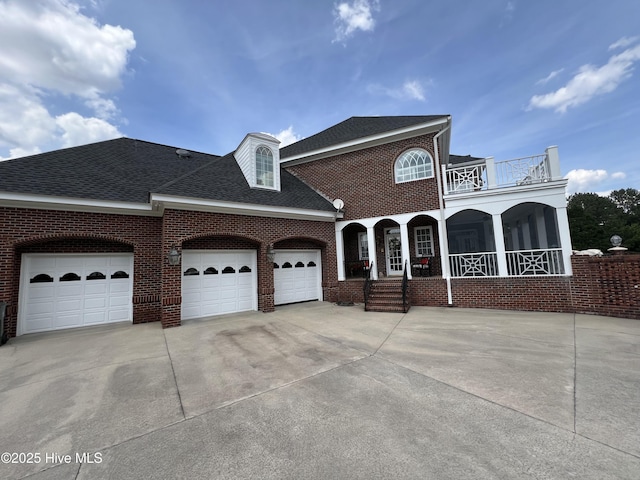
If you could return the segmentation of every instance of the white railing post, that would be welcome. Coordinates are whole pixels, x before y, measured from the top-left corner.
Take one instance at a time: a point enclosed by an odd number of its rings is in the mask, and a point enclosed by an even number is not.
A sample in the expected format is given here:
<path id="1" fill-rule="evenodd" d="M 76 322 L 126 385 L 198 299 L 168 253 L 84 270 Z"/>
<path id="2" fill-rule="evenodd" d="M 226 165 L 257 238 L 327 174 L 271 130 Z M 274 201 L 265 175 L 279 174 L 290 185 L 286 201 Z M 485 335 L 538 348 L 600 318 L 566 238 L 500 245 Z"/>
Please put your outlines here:
<path id="1" fill-rule="evenodd" d="M 441 165 L 442 171 L 442 175 L 443 183 L 444 195 L 447 195 L 449 192 L 449 188 L 447 174 L 447 169 L 445 165 Z"/>
<path id="2" fill-rule="evenodd" d="M 488 182 L 487 188 L 490 189 L 496 188 L 497 184 L 497 179 L 495 163 L 494 157 L 485 157 L 485 162 L 487 178 L 487 184 Z"/>
<path id="3" fill-rule="evenodd" d="M 545 152 L 548 164 L 549 170 L 549 175 L 551 180 L 559 180 L 562 178 L 560 166 L 559 155 L 557 146 L 551 146 L 546 148 Z"/>

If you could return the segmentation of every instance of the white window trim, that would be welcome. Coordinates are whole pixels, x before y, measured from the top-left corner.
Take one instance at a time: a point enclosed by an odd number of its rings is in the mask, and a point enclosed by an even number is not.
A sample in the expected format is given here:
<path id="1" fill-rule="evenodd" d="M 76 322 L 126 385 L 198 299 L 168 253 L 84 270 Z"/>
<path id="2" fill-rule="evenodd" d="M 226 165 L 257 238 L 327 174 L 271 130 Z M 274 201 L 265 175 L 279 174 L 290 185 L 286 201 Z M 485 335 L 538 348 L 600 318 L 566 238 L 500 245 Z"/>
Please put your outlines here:
<path id="1" fill-rule="evenodd" d="M 434 256 L 434 247 L 433 226 L 420 226 L 414 228 L 414 241 L 415 251 L 416 257 L 422 257 L 427 256 L 431 257 Z M 424 255 L 420 255 L 419 250 L 419 245 L 418 235 L 420 230 L 428 230 L 429 234 L 428 249 L 431 253 Z"/>
<path id="2" fill-rule="evenodd" d="M 277 190 L 276 179 L 276 167 L 275 156 L 271 148 L 264 144 L 260 144 L 255 148 L 254 155 L 255 177 L 256 188 L 261 188 L 271 190 Z M 258 160 L 257 156 L 259 151 L 262 147 L 271 153 L 271 163 L 272 185 L 259 184 Z"/>
<path id="3" fill-rule="evenodd" d="M 420 148 L 411 148 L 401 153 L 396 159 L 393 166 L 393 170 L 394 180 L 396 184 L 406 183 L 416 181 L 418 181 L 435 177 L 435 166 L 433 158 L 431 154 L 427 150 Z M 431 175 L 426 176 L 413 179 L 405 180 L 398 180 L 397 171 L 397 166 L 399 161 L 407 154 L 414 151 L 417 151 L 425 153 L 431 164 Z"/>
<path id="4" fill-rule="evenodd" d="M 358 246 L 359 260 L 369 260 L 368 243 L 368 241 L 367 232 L 358 232 Z M 364 254 L 363 247 L 367 247 L 367 255 L 365 256 Z"/>

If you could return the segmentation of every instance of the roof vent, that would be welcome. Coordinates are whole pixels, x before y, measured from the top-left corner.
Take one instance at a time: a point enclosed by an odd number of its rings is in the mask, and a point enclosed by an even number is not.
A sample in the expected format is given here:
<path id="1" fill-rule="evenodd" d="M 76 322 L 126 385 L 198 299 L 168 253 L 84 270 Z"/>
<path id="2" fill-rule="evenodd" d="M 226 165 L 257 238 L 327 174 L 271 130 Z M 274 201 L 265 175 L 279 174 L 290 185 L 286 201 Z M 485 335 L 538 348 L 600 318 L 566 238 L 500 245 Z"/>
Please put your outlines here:
<path id="1" fill-rule="evenodd" d="M 183 149 L 178 149 L 177 148 L 176 153 L 180 158 L 187 158 L 191 157 L 191 152 L 187 150 Z"/>

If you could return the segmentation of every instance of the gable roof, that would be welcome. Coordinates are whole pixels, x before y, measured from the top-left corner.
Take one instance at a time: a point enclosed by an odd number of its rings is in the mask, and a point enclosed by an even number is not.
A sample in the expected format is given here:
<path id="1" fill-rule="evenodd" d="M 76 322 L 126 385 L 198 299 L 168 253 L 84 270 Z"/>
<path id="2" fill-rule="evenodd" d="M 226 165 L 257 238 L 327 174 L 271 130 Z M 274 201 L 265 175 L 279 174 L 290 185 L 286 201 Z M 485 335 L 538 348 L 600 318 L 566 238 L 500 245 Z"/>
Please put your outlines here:
<path id="1" fill-rule="evenodd" d="M 336 211 L 331 203 L 300 180 L 290 174 L 283 172 L 282 192 L 276 192 L 250 188 L 232 154 L 223 157 L 197 152 L 190 152 L 188 157 L 179 156 L 175 147 L 126 138 L 111 140 L 0 162 L 0 192 L 148 204 L 151 194 L 158 193 L 183 197 L 195 197 L 201 199 L 331 211 Z"/>
<path id="2" fill-rule="evenodd" d="M 313 135 L 281 149 L 280 154 L 281 159 L 296 156 L 353 141 L 414 126 L 425 124 L 448 118 L 450 115 L 431 115 L 427 116 L 390 116 L 368 117 L 353 117 Z"/>
<path id="3" fill-rule="evenodd" d="M 451 154 L 449 156 L 449 165 L 457 165 L 476 162 L 484 161 L 486 159 L 482 157 L 474 157 L 470 155 L 463 156 Z"/>

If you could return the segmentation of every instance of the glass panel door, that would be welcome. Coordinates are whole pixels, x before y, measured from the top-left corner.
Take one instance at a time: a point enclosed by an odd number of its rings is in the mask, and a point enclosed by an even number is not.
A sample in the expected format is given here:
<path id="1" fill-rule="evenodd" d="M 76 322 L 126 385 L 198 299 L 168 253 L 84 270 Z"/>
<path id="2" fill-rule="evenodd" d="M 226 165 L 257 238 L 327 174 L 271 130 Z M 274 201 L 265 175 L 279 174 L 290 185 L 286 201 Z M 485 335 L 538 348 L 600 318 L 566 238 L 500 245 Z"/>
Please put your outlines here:
<path id="1" fill-rule="evenodd" d="M 401 237 L 399 228 L 389 228 L 385 230 L 385 242 L 387 274 L 390 275 L 402 275 L 403 271 L 402 258 Z"/>

